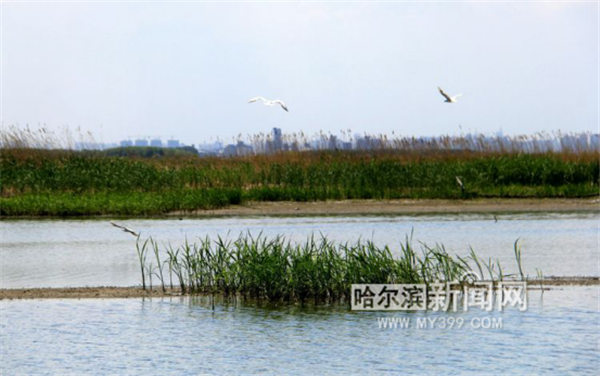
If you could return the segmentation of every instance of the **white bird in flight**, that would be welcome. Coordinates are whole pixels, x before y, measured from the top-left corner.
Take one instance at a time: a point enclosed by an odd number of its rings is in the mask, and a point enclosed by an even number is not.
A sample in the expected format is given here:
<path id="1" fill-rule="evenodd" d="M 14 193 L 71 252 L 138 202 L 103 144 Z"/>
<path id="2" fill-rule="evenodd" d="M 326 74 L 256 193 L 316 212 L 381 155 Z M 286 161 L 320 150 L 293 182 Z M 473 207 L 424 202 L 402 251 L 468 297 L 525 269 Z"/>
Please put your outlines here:
<path id="1" fill-rule="evenodd" d="M 446 93 L 439 87 L 438 87 L 440 94 L 446 98 L 445 102 L 448 103 L 456 103 L 458 98 L 462 96 L 463 95 L 462 93 L 451 97 L 451 96 Z"/>
<path id="2" fill-rule="evenodd" d="M 140 235 L 131 229 L 121 225 L 119 225 L 113 222 L 110 222 L 113 226 L 118 228 L 124 231 L 125 232 L 132 234 L 132 235 L 138 237 L 136 236 Z"/>
<path id="3" fill-rule="evenodd" d="M 269 106 L 273 106 L 276 104 L 280 105 L 282 109 L 286 111 L 286 112 L 290 112 L 286 106 L 283 101 L 276 99 L 278 100 L 268 100 L 263 97 L 256 97 L 249 100 L 248 103 L 253 103 L 257 101 L 262 101 L 264 105 Z"/>

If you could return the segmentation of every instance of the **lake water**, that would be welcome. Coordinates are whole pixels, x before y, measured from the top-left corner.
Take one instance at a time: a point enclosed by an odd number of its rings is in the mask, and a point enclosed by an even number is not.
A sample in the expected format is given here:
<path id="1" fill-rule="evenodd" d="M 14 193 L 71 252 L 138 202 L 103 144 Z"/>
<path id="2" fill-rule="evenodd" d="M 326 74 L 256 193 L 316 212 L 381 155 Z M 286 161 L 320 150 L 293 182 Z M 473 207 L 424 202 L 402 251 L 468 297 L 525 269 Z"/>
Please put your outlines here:
<path id="1" fill-rule="evenodd" d="M 333 241 L 354 242 L 360 239 L 372 240 L 379 245 L 389 244 L 394 250 L 400 250 L 399 244 L 414 230 L 413 245 L 423 242 L 429 245 L 443 244 L 449 252 L 466 256 L 471 246 L 484 261 L 490 257 L 500 260 L 505 272 L 516 272 L 513 244 L 519 238 L 522 245 L 524 272 L 534 277 L 538 268 L 547 276 L 599 276 L 598 238 L 600 216 L 596 213 L 573 213 L 567 214 L 537 213 L 499 215 L 497 223 L 491 215 L 469 214 L 449 215 L 330 217 L 267 217 L 176 219 L 136 219 L 115 221 L 142 232 L 143 237 L 149 236 L 174 245 L 182 244 L 186 238 L 191 241 L 208 236 L 214 239 L 218 235 L 233 238 L 244 232 L 269 236 L 283 235 L 294 241 L 303 242 L 311 235 L 321 233 Z M 0 220 L 1 247 L 0 254 L 0 284 L 3 288 L 108 286 L 131 286 L 141 284 L 134 237 L 115 228 L 107 220 Z"/>
<path id="2" fill-rule="evenodd" d="M 599 335 L 598 286 L 556 288 L 541 294 L 539 290 L 529 292 L 529 309 L 523 312 L 514 309 L 488 312 L 473 308 L 466 312 L 352 312 L 346 306 L 302 308 L 295 306 L 277 308 L 216 303 L 214 311 L 208 298 L 183 297 L 143 299 L 35 300 L 0 301 L 0 334 L 2 338 L 2 358 L 0 374 L 53 374 L 88 375 L 95 374 L 162 375 L 232 374 L 380 374 L 384 373 L 496 375 L 500 374 L 599 375 Z M 415 319 L 424 318 L 463 318 L 463 327 L 418 329 Z M 388 317 L 407 317 L 412 320 L 409 328 L 385 329 L 379 328 L 378 319 Z M 475 328 L 485 318 L 502 319 L 502 328 Z"/>
<path id="3" fill-rule="evenodd" d="M 529 290 L 529 308 L 524 312 L 514 309 L 487 312 L 476 308 L 454 312 L 354 312 L 344 305 L 311 307 L 258 305 L 254 303 L 218 301 L 214 304 L 206 297 L 190 297 L 115 299 L 0 300 L 0 339 L 2 355 L 0 374 L 79 374 L 178 375 L 255 373 L 270 374 L 458 374 L 489 375 L 502 374 L 597 375 L 600 367 L 599 349 L 600 319 L 599 286 L 554 287 L 542 295 L 540 290 Z M 333 217 L 281 217 L 120 220 L 116 221 L 173 246 L 205 236 L 234 238 L 243 231 L 270 237 L 281 235 L 300 243 L 312 234 L 322 233 L 332 240 L 351 243 L 364 238 L 396 249 L 414 231 L 413 243 L 444 244 L 451 253 L 467 255 L 471 246 L 481 258 L 499 259 L 507 273 L 516 270 L 512 244 L 521 238 L 525 274 L 534 275 L 539 268 L 548 276 L 599 276 L 599 214 L 593 213 L 500 215 L 497 222 L 488 214 L 445 215 Z M 88 286 L 129 286 L 140 284 L 135 238 L 112 227 L 108 220 L 1 220 L 0 280 L 1 288 Z M 409 319 L 407 328 L 380 328 L 381 319 Z M 438 327 L 418 328 L 417 319 L 437 319 Z M 463 326 L 439 327 L 439 320 L 462 320 Z M 503 326 L 494 328 L 477 327 L 487 320 L 501 320 Z"/>

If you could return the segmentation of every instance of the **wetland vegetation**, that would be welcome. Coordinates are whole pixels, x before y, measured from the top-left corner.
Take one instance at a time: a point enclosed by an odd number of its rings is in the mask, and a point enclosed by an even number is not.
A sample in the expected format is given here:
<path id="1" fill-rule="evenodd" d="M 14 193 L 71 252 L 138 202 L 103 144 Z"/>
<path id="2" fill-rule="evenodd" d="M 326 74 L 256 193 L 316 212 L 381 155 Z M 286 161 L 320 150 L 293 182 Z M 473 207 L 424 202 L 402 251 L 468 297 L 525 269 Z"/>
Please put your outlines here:
<path id="1" fill-rule="evenodd" d="M 125 157 L 112 157 L 68 151 L 37 151 L 32 154 L 3 149 L 0 159 L 0 213 L 4 216 L 47 216 L 116 214 L 121 215 L 148 215 L 179 211 L 220 208 L 249 201 L 310 201 L 356 199 L 401 199 L 542 198 L 580 198 L 598 195 L 599 162 L 596 153 L 576 154 L 483 154 L 467 152 L 443 153 L 335 152 L 290 153 L 231 158 L 174 157 L 149 159 Z M 464 185 L 464 190 L 457 185 L 457 175 Z"/>
<path id="2" fill-rule="evenodd" d="M 329 302 L 349 299 L 352 284 L 368 283 L 373 284 L 425 284 L 455 281 L 465 282 L 464 278 L 473 274 L 490 281 L 499 281 L 509 278 L 524 280 L 521 264 L 521 250 L 518 241 L 514 244 L 515 262 L 518 273 L 507 274 L 498 260 L 481 260 L 472 249 L 468 257 L 451 256 L 441 244 L 431 248 L 422 243 L 420 253 L 412 246 L 412 235 L 406 239 L 397 252 L 386 246 L 378 246 L 370 241 L 358 241 L 354 243 L 342 243 L 330 241 L 325 237 L 316 238 L 312 236 L 303 243 L 293 243 L 280 236 L 273 238 L 243 234 L 236 239 L 229 240 L 219 237 L 213 241 L 207 237 L 195 243 L 187 243 L 175 248 L 151 238 L 143 240 L 138 237 L 136 248 L 138 256 L 143 289 L 159 288 L 165 291 L 175 289 L 183 293 L 220 294 L 226 296 L 240 296 L 269 301 L 304 302 Z"/>
<path id="3" fill-rule="evenodd" d="M 171 212 L 221 208 L 246 202 L 285 201 L 307 202 L 311 201 L 371 199 L 462 199 L 489 198 L 579 198 L 599 195 L 600 164 L 597 151 L 564 148 L 562 152 L 541 151 L 534 138 L 525 140 L 534 146 L 527 154 L 508 143 L 499 142 L 491 148 L 465 139 L 455 138 L 423 144 L 413 139 L 398 139 L 383 146 L 365 150 L 292 151 L 232 157 L 202 157 L 185 151 L 126 148 L 104 151 L 78 151 L 54 148 L 61 143 L 48 136 L 14 131 L 3 138 L 0 153 L 0 215 L 5 216 L 153 215 Z"/>

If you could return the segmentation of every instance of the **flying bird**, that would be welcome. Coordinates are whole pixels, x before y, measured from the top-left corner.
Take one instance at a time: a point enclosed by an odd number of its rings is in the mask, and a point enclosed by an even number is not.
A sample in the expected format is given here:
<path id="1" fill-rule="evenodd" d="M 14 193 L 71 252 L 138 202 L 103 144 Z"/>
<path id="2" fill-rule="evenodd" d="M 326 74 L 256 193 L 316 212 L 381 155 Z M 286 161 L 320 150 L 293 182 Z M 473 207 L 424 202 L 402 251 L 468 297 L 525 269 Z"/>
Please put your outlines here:
<path id="1" fill-rule="evenodd" d="M 136 237 L 140 235 L 131 229 L 124 226 L 119 225 L 113 222 L 110 222 L 113 226 L 119 228 L 123 231 L 131 234 Z"/>
<path id="2" fill-rule="evenodd" d="M 260 97 L 256 97 L 249 100 L 248 103 L 253 103 L 258 101 L 262 101 L 263 104 L 267 106 L 273 106 L 277 104 L 282 107 L 281 108 L 287 112 L 289 112 L 289 111 L 284 102 L 278 99 L 274 100 L 269 100 L 263 97 L 258 96 Z"/>
<path id="3" fill-rule="evenodd" d="M 462 93 L 451 97 L 451 96 L 446 93 L 439 87 L 438 88 L 438 89 L 442 96 L 443 96 L 446 98 L 445 102 L 448 103 L 456 103 L 458 98 L 462 96 L 463 95 Z"/>

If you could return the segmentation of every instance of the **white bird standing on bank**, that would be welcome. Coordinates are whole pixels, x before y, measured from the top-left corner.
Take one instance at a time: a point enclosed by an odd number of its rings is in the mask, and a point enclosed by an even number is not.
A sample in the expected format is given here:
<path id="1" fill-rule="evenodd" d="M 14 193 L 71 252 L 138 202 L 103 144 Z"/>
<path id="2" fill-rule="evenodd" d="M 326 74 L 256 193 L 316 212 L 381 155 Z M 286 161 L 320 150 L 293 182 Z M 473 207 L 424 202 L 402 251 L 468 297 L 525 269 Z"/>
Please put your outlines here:
<path id="1" fill-rule="evenodd" d="M 465 193 L 465 189 L 466 189 L 463 183 L 459 177 L 457 175 L 456 178 L 455 176 L 456 180 L 456 181 L 460 188 L 462 193 L 464 194 Z"/>
<path id="2" fill-rule="evenodd" d="M 113 226 L 119 228 L 125 232 L 132 234 L 132 235 L 137 237 L 138 235 L 138 233 L 137 233 L 131 229 L 124 226 L 119 225 L 113 222 L 110 222 Z"/>
<path id="3" fill-rule="evenodd" d="M 462 96 L 463 95 L 462 93 L 451 97 L 451 96 L 446 93 L 439 87 L 438 88 L 438 89 L 442 96 L 443 96 L 446 98 L 445 102 L 448 103 L 456 103 L 458 98 Z"/>
<path id="4" fill-rule="evenodd" d="M 280 105 L 282 109 L 286 111 L 286 112 L 290 112 L 286 106 L 283 101 L 277 99 L 275 100 L 267 100 L 266 98 L 262 97 L 256 97 L 249 100 L 248 103 L 253 103 L 258 101 L 262 101 L 264 105 L 269 106 L 273 106 L 276 104 Z"/>

